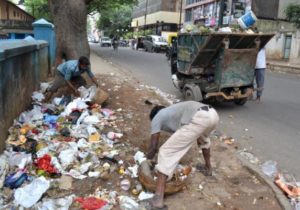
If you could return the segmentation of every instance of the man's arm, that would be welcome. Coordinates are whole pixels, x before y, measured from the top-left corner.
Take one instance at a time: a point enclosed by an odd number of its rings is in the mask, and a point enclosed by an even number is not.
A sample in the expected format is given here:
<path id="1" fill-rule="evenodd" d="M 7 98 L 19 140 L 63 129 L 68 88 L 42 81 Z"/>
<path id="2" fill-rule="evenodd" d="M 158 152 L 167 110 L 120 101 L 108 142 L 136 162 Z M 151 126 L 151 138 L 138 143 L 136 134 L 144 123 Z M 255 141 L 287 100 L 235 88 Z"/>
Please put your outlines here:
<path id="1" fill-rule="evenodd" d="M 94 77 L 91 77 L 91 79 L 96 86 L 97 87 L 99 87 L 98 81 L 97 81 L 96 77 L 92 76 Z"/>
<path id="2" fill-rule="evenodd" d="M 78 96 L 80 95 L 79 91 L 75 88 L 69 80 L 66 80 L 66 82 L 70 88 L 74 91 L 75 95 Z"/>
<path id="3" fill-rule="evenodd" d="M 88 75 L 92 81 L 96 86 L 96 87 L 100 87 L 99 86 L 98 82 L 96 78 L 92 72 L 89 66 L 89 70 L 88 68 L 87 73 Z"/>
<path id="4" fill-rule="evenodd" d="M 147 155 L 147 159 L 153 159 L 158 150 L 158 145 L 159 141 L 160 133 L 154 133 L 156 134 L 152 134 L 151 137 L 150 145 L 148 151 Z"/>

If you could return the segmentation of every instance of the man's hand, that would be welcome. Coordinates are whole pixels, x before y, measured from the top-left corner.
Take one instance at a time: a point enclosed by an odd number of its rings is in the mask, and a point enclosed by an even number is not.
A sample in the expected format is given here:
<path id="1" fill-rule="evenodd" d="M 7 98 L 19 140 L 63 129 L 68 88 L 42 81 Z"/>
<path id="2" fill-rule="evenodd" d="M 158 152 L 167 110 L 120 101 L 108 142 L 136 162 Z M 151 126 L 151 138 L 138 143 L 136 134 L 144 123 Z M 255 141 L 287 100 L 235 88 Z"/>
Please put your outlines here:
<path id="1" fill-rule="evenodd" d="M 147 155 L 147 159 L 153 159 L 156 153 L 157 153 L 159 140 L 160 134 L 161 133 L 155 133 L 157 134 L 152 134 L 151 137 L 150 145 L 148 151 Z"/>

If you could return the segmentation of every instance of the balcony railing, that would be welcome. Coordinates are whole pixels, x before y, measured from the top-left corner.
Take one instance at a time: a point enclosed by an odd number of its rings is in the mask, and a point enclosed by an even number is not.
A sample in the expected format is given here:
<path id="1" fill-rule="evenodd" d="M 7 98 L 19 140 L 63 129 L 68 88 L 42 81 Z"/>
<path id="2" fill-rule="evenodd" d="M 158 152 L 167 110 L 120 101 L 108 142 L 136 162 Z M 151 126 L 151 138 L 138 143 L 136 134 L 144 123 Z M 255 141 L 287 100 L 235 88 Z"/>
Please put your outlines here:
<path id="1" fill-rule="evenodd" d="M 0 29 L 20 29 L 31 30 L 33 29 L 32 25 L 32 21 L 28 21 L 14 20 L 1 20 L 0 18 Z"/>

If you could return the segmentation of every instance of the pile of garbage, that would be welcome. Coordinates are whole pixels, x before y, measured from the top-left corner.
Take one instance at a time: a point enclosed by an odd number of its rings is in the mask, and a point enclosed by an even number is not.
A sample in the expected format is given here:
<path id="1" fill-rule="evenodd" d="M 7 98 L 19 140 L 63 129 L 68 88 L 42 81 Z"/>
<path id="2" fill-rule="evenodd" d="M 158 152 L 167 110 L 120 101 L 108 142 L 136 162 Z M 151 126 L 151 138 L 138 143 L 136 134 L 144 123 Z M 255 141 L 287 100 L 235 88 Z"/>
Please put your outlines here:
<path id="1" fill-rule="evenodd" d="M 250 29 L 255 23 L 258 20 L 255 14 L 250 10 L 251 11 L 247 11 L 244 15 L 237 19 L 236 19 L 232 17 L 228 18 L 227 16 L 228 22 L 224 25 L 229 25 L 225 27 L 219 27 L 216 23 L 216 19 L 214 18 L 209 19 L 208 17 L 205 22 L 206 23 L 194 24 L 189 23 L 184 25 L 180 32 L 183 33 L 200 33 L 205 35 L 213 33 L 245 33 L 252 34 L 256 33 L 254 31 Z"/>
<path id="2" fill-rule="evenodd" d="M 153 194 L 144 191 L 143 187 L 138 180 L 138 164 L 145 161 L 145 155 L 124 141 L 123 133 L 118 129 L 117 122 L 124 121 L 123 117 L 126 113 L 121 109 L 113 110 L 101 107 L 101 105 L 94 102 L 93 99 L 97 93 L 97 88 L 93 86 L 87 89 L 83 87 L 79 88 L 81 96 L 77 98 L 66 96 L 54 98 L 51 103 L 43 103 L 44 97 L 43 93 L 46 88 L 47 84 L 41 84 L 41 90 L 33 93 L 32 109 L 24 112 L 16 119 L 10 129 L 6 144 L 6 149 L 0 158 L 0 209 L 8 209 L 20 207 L 43 210 L 50 209 L 67 209 L 75 203 L 85 209 L 111 209 L 116 205 L 120 205 L 121 209 L 131 209 L 139 205 L 136 201 L 151 198 Z M 119 182 L 115 188 L 106 189 L 100 186 L 92 194 L 85 197 L 78 197 L 72 190 L 72 181 L 81 180 L 92 178 L 98 178 L 104 180 L 109 180 L 113 173 L 118 175 Z M 54 199 L 46 193 L 56 188 L 68 192 L 66 196 Z M 131 161 L 127 162 L 123 161 L 118 154 L 125 150 L 132 152 Z"/>

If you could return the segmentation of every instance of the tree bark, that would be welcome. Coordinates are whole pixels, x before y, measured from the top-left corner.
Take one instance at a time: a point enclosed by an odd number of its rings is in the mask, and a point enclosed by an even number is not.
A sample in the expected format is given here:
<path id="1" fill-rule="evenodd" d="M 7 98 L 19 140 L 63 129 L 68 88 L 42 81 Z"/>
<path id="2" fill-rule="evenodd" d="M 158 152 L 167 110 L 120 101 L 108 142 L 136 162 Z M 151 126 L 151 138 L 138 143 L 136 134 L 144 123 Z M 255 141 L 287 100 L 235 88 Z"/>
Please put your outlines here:
<path id="1" fill-rule="evenodd" d="M 59 0 L 61 1 L 53 0 L 48 0 L 51 13 L 53 17 L 55 27 L 56 37 L 56 64 L 60 64 L 62 61 L 62 59 L 68 60 L 73 59 L 77 59 L 81 56 L 85 56 L 89 57 L 90 51 L 87 38 L 87 5 L 86 0 Z"/>

